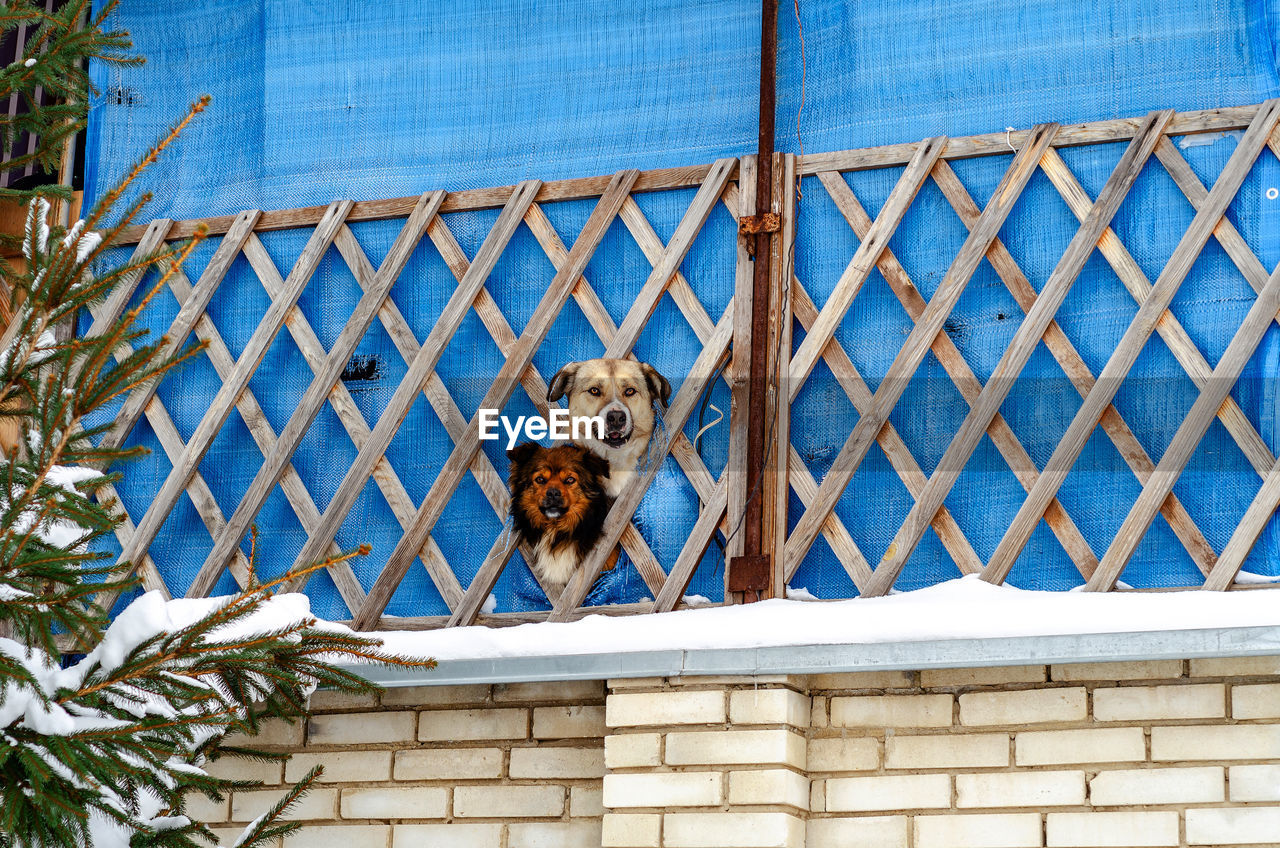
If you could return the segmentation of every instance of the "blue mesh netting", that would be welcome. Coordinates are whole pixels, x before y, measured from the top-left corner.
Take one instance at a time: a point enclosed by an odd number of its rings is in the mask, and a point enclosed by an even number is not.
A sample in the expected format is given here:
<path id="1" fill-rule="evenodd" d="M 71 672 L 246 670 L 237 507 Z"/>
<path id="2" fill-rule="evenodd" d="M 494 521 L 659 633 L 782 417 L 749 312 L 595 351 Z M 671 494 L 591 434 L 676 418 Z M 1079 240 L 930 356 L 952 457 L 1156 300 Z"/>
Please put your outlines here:
<path id="1" fill-rule="evenodd" d="M 759 12 L 754 2 L 646 0 L 626 5 L 578 0 L 556 6 L 490 0 L 453 7 L 402 2 L 302 4 L 269 0 L 178 5 L 134 0 L 113 15 L 149 62 L 141 68 L 92 68 L 100 93 L 92 107 L 87 158 L 87 193 L 96 198 L 202 92 L 214 103 L 137 186 L 157 195 L 147 214 L 181 218 L 474 187 L 706 162 L 755 148 Z M 780 16 L 778 149 L 815 152 L 1026 127 L 1038 121 L 1083 122 L 1170 108 L 1185 110 L 1254 103 L 1277 94 L 1276 4 L 1254 0 L 1041 3 L 923 0 L 873 4 L 802 1 L 804 71 L 794 10 L 785 2 Z M 1254 492 L 1259 478 L 1216 423 L 1175 490 L 1219 550 Z M 1213 365 L 1252 301 L 1252 291 L 1215 241 L 1209 244 L 1171 309 Z M 1154 337 L 1115 402 L 1151 455 L 1158 459 L 1196 393 L 1162 341 Z M 1103 551 L 1139 487 L 1104 435 L 1097 434 L 1060 494 L 1094 551 Z M 1137 307 L 1106 262 L 1095 254 L 1059 313 L 1059 322 L 1096 375 Z M 1150 279 L 1156 279 L 1193 210 L 1154 160 L 1117 216 L 1115 230 Z M 992 442 L 984 439 L 947 503 L 980 557 L 989 556 L 1023 494 Z M 987 263 L 981 265 L 946 329 L 981 381 L 986 379 L 1023 314 Z M 1042 347 L 1002 411 L 1038 466 L 1044 464 L 1080 398 Z M 1076 223 L 1046 178 L 1037 174 L 1000 235 L 1034 287 L 1043 285 Z M 963 415 L 965 403 L 932 353 L 891 417 L 928 475 Z M 800 203 L 796 271 L 820 307 L 858 242 L 816 181 L 806 179 Z M 875 446 L 836 509 L 871 562 L 879 559 L 912 500 Z M 931 295 L 966 232 L 938 189 L 928 184 L 890 244 L 925 297 Z M 873 273 L 836 335 L 874 390 L 911 323 L 878 273 Z M 792 438 L 813 475 L 822 477 L 857 415 L 821 362 L 793 408 Z M 433 534 L 465 587 L 502 526 L 469 474 Z M 554 270 L 532 235 L 522 228 L 487 285 L 518 335 Z M 470 314 L 442 357 L 439 373 L 465 416 L 471 416 L 502 359 L 482 322 Z M 434 412 L 420 397 L 387 456 L 412 499 L 423 498 L 452 445 Z M 1265 152 L 1228 213 L 1269 271 L 1280 258 L 1276 159 Z M 637 517 L 645 537 L 668 569 L 693 522 L 698 498 L 679 472 L 664 473 Z M 424 338 L 456 283 L 433 247 L 424 241 L 391 294 L 419 341 Z M 615 224 L 586 271 L 616 324 L 651 267 L 621 223 Z M 733 221 L 720 207 L 682 268 L 714 321 L 733 287 Z M 355 449 L 333 410 L 325 408 L 294 463 L 322 511 Z M 201 467 L 224 512 L 230 514 L 261 456 L 235 411 Z M 251 387 L 278 432 L 312 375 L 287 331 L 273 345 Z M 331 345 L 360 292 L 336 251 L 327 258 L 300 303 L 323 345 Z M 679 386 L 701 345 L 670 299 L 664 298 L 636 349 Z M 191 580 L 211 543 L 190 502 L 184 499 L 152 548 L 178 592 Z M 233 355 L 245 344 L 268 299 L 241 259 L 209 308 Z M 371 481 L 338 537 L 343 546 L 369 540 L 375 552 L 353 566 L 367 588 L 398 536 L 398 524 Z M 377 367 L 348 388 L 372 426 L 405 367 L 390 337 L 376 322 L 356 352 Z M 1273 330 L 1233 394 L 1275 451 L 1279 441 L 1274 383 L 1280 342 Z M 1160 517 L 1123 578 L 1141 586 L 1194 583 L 1198 573 Z M 1017 585 L 1063 588 L 1080 582 L 1057 540 L 1042 524 L 1011 574 Z M 211 364 L 199 358 L 159 392 L 185 439 L 218 386 Z M 604 349 L 580 311 L 568 305 L 534 360 L 542 374 Z M 302 529 L 278 490 L 262 514 L 264 571 L 284 567 L 301 544 Z M 130 467 L 122 497 L 136 518 L 170 466 L 145 422 L 134 437 L 154 453 Z M 827 597 L 854 593 L 821 537 L 793 582 Z M 922 586 L 957 573 L 950 557 L 930 530 L 898 585 Z M 1124 146 L 1104 145 L 1061 152 L 1087 190 L 1096 195 Z M 412 570 L 388 610 L 401 616 L 444 612 L 438 595 L 421 567 Z M 1199 138 L 1181 151 L 1206 184 L 1214 180 L 1237 140 L 1229 133 Z M 670 238 L 693 190 L 637 198 L 661 238 Z M 982 206 L 1010 157 L 955 162 L 961 180 Z M 473 256 L 497 213 L 493 210 L 444 216 L 468 256 Z M 888 169 L 845 176 L 873 216 L 901 171 Z M 283 276 L 310 233 L 304 230 L 262 236 Z M 570 244 L 591 209 L 585 201 L 545 208 L 564 241 Z M 399 223 L 354 225 L 372 264 L 380 263 Z M 714 545 L 689 590 L 717 598 L 723 593 Z M 346 609 L 323 574 L 310 587 L 320 614 L 345 618 Z M 703 437 L 712 474 L 724 465 L 726 426 Z M 1247 563 L 1255 571 L 1275 572 L 1273 527 Z M 497 590 L 499 610 L 519 605 L 508 576 Z M 527 415 L 533 407 L 518 389 L 505 412 Z M 167 302 L 149 318 L 162 331 L 177 308 Z M 194 280 L 215 246 L 208 244 L 190 264 Z M 485 443 L 492 463 L 506 471 L 499 447 Z M 712 402 L 728 409 L 720 386 Z"/>

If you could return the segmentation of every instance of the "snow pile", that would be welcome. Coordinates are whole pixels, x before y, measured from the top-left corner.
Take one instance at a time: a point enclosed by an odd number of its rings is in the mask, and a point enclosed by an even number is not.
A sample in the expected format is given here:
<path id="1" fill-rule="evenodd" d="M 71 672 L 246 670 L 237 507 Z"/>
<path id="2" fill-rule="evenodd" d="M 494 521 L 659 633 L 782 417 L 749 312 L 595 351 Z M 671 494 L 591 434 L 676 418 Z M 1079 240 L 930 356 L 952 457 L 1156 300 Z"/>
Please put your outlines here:
<path id="1" fill-rule="evenodd" d="M 780 599 L 745 605 L 679 611 L 657 615 L 618 617 L 593 615 L 571 623 L 536 623 L 496 629 L 477 627 L 379 634 L 389 651 L 448 660 L 694 649 L 738 648 L 824 644 L 861 644 L 950 639 L 1151 631 L 1280 625 L 1278 596 L 1268 591 L 1223 592 L 1187 591 L 1160 593 L 1080 593 L 1033 591 L 989 584 L 971 575 L 919 590 L 882 597 L 826 602 Z M 793 598 L 810 594 L 793 589 Z"/>

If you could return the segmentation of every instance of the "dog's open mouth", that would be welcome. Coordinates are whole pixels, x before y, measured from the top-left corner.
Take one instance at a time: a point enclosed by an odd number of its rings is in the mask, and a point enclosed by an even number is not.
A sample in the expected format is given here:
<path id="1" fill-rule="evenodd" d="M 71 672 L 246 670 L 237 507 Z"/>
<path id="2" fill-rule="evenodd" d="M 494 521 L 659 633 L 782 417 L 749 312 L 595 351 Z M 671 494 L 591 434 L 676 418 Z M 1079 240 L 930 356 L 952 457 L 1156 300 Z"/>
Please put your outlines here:
<path id="1" fill-rule="evenodd" d="M 563 516 L 565 511 L 563 507 L 554 505 L 544 505 L 539 508 L 540 510 L 545 517 L 549 519 L 555 520 Z"/>
<path id="2" fill-rule="evenodd" d="M 630 433 L 606 433 L 602 441 L 608 446 L 612 448 L 618 448 L 624 445 L 628 440 Z"/>

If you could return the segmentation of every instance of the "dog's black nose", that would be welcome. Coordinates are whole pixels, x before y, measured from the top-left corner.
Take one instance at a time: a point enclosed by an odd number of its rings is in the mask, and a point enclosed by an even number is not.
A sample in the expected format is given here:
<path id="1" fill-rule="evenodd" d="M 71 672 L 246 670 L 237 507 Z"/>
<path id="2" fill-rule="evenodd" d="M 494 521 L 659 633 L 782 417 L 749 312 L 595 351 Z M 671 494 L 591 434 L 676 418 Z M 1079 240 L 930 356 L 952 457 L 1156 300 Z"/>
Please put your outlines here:
<path id="1" fill-rule="evenodd" d="M 563 494 L 559 488 L 550 488 L 545 491 L 543 500 L 544 504 L 562 504 L 564 499 Z"/>
<path id="2" fill-rule="evenodd" d="M 626 413 L 620 410 L 610 410 L 606 413 L 605 418 L 606 429 L 612 432 L 619 432 L 626 427 L 627 419 Z"/>

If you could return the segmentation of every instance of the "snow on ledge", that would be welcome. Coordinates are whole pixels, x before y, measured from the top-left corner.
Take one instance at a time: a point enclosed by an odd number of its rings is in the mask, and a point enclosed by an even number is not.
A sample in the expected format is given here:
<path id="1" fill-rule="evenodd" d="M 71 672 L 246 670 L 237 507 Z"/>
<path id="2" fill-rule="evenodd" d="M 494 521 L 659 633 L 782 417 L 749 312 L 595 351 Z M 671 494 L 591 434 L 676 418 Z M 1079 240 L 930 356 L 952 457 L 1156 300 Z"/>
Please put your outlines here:
<path id="1" fill-rule="evenodd" d="M 784 600 L 638 616 L 590 616 L 571 623 L 536 623 L 504 628 L 469 627 L 428 631 L 379 633 L 391 651 L 436 657 L 439 669 L 406 675 L 377 671 L 368 675 L 387 685 L 441 684 L 482 679 L 497 681 L 730 673 L 782 673 L 792 657 L 795 673 L 883 668 L 911 668 L 1169 657 L 1280 653 L 1280 595 L 1265 590 L 1236 592 L 1098 593 L 1031 591 L 988 584 L 971 575 L 924 589 L 882 597 L 830 602 Z"/>

